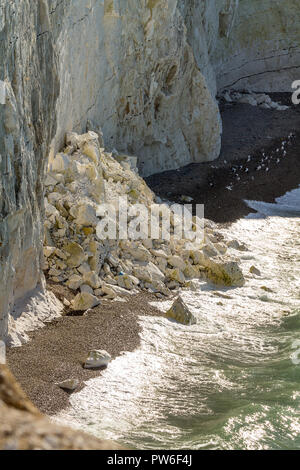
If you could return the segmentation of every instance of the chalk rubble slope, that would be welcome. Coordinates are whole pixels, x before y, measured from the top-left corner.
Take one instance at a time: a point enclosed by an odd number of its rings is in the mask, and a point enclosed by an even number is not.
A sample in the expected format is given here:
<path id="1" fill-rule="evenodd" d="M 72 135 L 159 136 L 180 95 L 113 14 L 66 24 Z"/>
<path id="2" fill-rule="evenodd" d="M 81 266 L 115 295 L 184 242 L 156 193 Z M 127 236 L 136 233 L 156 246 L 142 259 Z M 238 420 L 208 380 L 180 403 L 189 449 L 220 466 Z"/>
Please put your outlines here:
<path id="1" fill-rule="evenodd" d="M 227 241 L 215 228 L 214 224 L 207 222 L 205 232 L 201 232 L 202 238 L 193 242 L 186 238 L 176 238 L 176 229 L 181 222 L 167 203 L 160 205 L 170 221 L 170 239 L 151 239 L 150 214 L 157 220 L 157 226 L 161 228 L 161 221 L 158 214 L 154 215 L 151 209 L 155 202 L 155 197 L 135 168 L 136 158 L 124 155 L 107 153 L 100 145 L 98 137 L 94 131 L 80 136 L 75 133 L 66 134 L 66 150 L 57 154 L 49 165 L 46 183 L 45 206 L 46 210 L 44 260 L 44 270 L 48 278 L 54 282 L 64 284 L 78 294 L 70 307 L 76 310 L 85 310 L 97 305 L 97 297 L 115 298 L 145 290 L 156 294 L 160 297 L 170 295 L 172 290 L 187 286 L 191 279 L 207 278 L 221 285 L 234 286 L 244 285 L 243 275 L 238 265 L 238 260 L 226 257 Z M 130 237 L 126 240 L 119 240 L 116 233 L 115 239 L 101 240 L 97 234 L 97 226 L 101 219 L 98 210 L 99 204 L 109 204 L 119 216 L 122 211 L 119 198 L 126 198 L 128 205 L 128 232 Z M 138 213 L 129 212 L 137 207 L 137 204 L 142 205 L 146 211 L 139 220 L 141 225 L 137 229 L 140 240 L 131 240 L 129 231 Z M 202 222 L 193 216 L 193 229 L 200 228 Z"/>

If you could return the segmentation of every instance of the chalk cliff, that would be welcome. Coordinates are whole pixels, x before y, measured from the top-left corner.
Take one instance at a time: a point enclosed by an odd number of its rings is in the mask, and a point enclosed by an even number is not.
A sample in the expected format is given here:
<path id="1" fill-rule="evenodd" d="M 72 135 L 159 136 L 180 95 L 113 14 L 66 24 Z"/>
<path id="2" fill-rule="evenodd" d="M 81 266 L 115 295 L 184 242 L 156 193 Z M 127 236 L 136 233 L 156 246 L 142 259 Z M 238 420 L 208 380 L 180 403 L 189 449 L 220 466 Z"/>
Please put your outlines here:
<path id="1" fill-rule="evenodd" d="M 55 103 L 59 92 L 57 57 L 54 51 L 47 1 L 41 0 L 36 1 L 26 0 L 0 1 L 0 76 L 3 99 L 0 109 L 0 338 L 6 333 L 8 325 L 8 312 L 13 311 L 15 302 L 33 292 L 41 281 L 40 261 L 42 245 L 44 173 L 50 143 L 55 133 L 56 123 Z M 47 305 L 48 299 L 43 299 Z"/>
<path id="2" fill-rule="evenodd" d="M 43 200 L 45 165 L 50 152 L 50 160 L 63 144 L 66 131 L 85 132 L 87 127 L 93 130 L 102 129 L 107 148 L 137 155 L 141 174 L 147 175 L 161 170 L 175 168 L 194 161 L 210 161 L 219 155 L 222 126 L 215 93 L 225 87 L 261 91 L 288 91 L 299 70 L 300 29 L 300 0 L 294 0 L 16 0 L 0 0 L 0 157 L 0 337 L 6 334 L 10 312 L 17 317 L 16 301 L 33 292 L 40 285 L 43 292 L 40 262 L 42 244 Z M 45 312 L 51 299 L 43 298 Z"/>
<path id="3" fill-rule="evenodd" d="M 86 1 L 66 0 L 51 2 L 51 21 L 56 39 L 61 87 L 61 91 L 57 106 L 58 127 L 54 145 L 56 150 L 63 142 L 65 130 L 84 131 L 87 119 L 102 127 L 108 150 L 116 149 L 139 157 L 140 172 L 144 175 L 175 168 L 191 162 L 212 160 L 218 155 L 220 147 L 221 122 L 215 98 L 216 92 L 225 87 L 258 91 L 290 91 L 292 80 L 298 78 L 300 51 L 300 0 L 279 1 L 265 0 L 95 0 Z"/>

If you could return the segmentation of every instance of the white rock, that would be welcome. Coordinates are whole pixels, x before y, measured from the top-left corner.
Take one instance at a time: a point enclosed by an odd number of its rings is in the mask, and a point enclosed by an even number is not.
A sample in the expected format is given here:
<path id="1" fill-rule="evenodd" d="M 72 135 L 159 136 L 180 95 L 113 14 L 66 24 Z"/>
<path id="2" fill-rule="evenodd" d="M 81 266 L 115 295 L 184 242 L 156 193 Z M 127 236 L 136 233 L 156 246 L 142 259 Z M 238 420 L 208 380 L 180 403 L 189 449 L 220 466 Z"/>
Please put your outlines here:
<path id="1" fill-rule="evenodd" d="M 99 220 L 96 216 L 96 209 L 90 204 L 82 204 L 76 209 L 77 215 L 75 221 L 76 224 L 80 226 L 91 227 L 89 226 L 94 227 L 98 224 Z"/>
<path id="2" fill-rule="evenodd" d="M 110 285 L 114 285 L 114 286 L 118 285 L 118 281 L 111 276 L 106 276 L 104 279 L 105 282 Z"/>
<path id="3" fill-rule="evenodd" d="M 166 296 L 170 295 L 170 291 L 169 290 L 163 282 L 155 280 L 154 280 L 150 283 L 145 283 L 145 287 L 155 293 L 160 293 Z"/>
<path id="4" fill-rule="evenodd" d="M 71 307 L 73 311 L 85 311 L 89 309 L 93 308 L 100 304 L 100 303 L 99 299 L 95 296 L 89 293 L 84 292 L 79 294 L 78 294 L 75 298 L 71 303 Z"/>
<path id="5" fill-rule="evenodd" d="M 50 175 L 48 174 L 45 181 L 45 186 L 47 187 L 56 186 L 58 182 L 57 181 L 57 180 Z"/>
<path id="6" fill-rule="evenodd" d="M 184 276 L 188 279 L 196 279 L 200 277 L 199 269 L 198 268 L 187 261 L 186 264 L 185 268 L 183 272 Z"/>
<path id="7" fill-rule="evenodd" d="M 67 257 L 63 251 L 58 248 L 56 248 L 55 251 L 55 255 L 62 260 L 66 260 L 67 258 Z"/>
<path id="8" fill-rule="evenodd" d="M 149 261 L 151 258 L 151 254 L 148 249 L 141 245 L 142 246 L 137 247 L 133 247 L 129 249 L 129 252 L 134 260 L 145 262 L 145 261 Z"/>
<path id="9" fill-rule="evenodd" d="M 107 367 L 110 362 L 111 362 L 112 358 L 110 354 L 106 351 L 102 350 L 94 350 L 89 353 L 89 354 L 84 366 L 85 369 L 94 369 L 102 367 Z"/>
<path id="10" fill-rule="evenodd" d="M 111 266 L 116 268 L 120 264 L 119 260 L 114 257 L 114 256 L 110 254 L 107 258 L 108 263 L 111 265 Z"/>
<path id="11" fill-rule="evenodd" d="M 166 316 L 167 318 L 176 320 L 176 321 L 185 325 L 191 325 L 196 323 L 196 319 L 185 303 L 181 297 L 182 296 L 179 296 L 174 303 L 170 309 L 166 312 Z"/>
<path id="12" fill-rule="evenodd" d="M 44 251 L 44 256 L 47 258 L 51 257 L 51 256 L 56 253 L 54 252 L 56 251 L 55 247 L 44 246 L 43 253 Z"/>
<path id="13" fill-rule="evenodd" d="M 83 153 L 89 157 L 93 162 L 97 164 L 100 160 L 100 151 L 98 145 L 97 145 L 94 143 L 89 143 L 87 142 L 82 148 Z"/>
<path id="14" fill-rule="evenodd" d="M 62 196 L 59 192 L 55 192 L 48 194 L 47 197 L 49 203 L 53 205 L 54 205 L 59 201 L 61 200 Z"/>
<path id="15" fill-rule="evenodd" d="M 241 243 L 237 240 L 230 240 L 227 244 L 228 247 L 240 251 L 248 251 L 248 250 L 247 246 L 243 243 Z"/>
<path id="16" fill-rule="evenodd" d="M 195 292 L 199 290 L 200 288 L 199 286 L 195 280 L 190 280 L 192 281 L 188 281 L 186 287 L 190 290 Z"/>
<path id="17" fill-rule="evenodd" d="M 193 261 L 193 262 L 195 265 L 199 265 L 201 262 L 203 258 L 203 255 L 201 251 L 199 250 L 190 250 L 190 256 Z"/>
<path id="18" fill-rule="evenodd" d="M 167 284 L 166 285 L 168 289 L 173 290 L 178 290 L 180 286 L 178 282 L 174 281 L 169 281 L 165 283 Z"/>
<path id="19" fill-rule="evenodd" d="M 249 104 L 253 106 L 257 106 L 257 102 L 254 96 L 250 95 L 243 95 L 238 101 L 241 103 Z"/>
<path id="20" fill-rule="evenodd" d="M 150 250 L 152 255 L 157 258 L 162 258 L 167 259 L 168 257 L 168 255 L 164 252 L 165 251 L 161 249 L 157 250 L 154 249 Z"/>
<path id="21" fill-rule="evenodd" d="M 184 195 L 183 194 L 180 198 L 182 202 L 187 203 L 191 203 L 194 199 L 192 197 Z"/>
<path id="22" fill-rule="evenodd" d="M 118 286 L 114 286 L 105 284 L 102 287 L 102 291 L 103 293 L 111 298 L 115 298 L 118 296 L 124 297 L 125 296 L 131 295 L 131 292 L 128 290 L 124 288 Z"/>
<path id="23" fill-rule="evenodd" d="M 166 274 L 167 278 L 171 281 L 174 281 L 181 284 L 184 284 L 186 281 L 185 277 L 183 273 L 179 268 L 174 268 L 176 269 L 168 269 L 166 270 Z"/>
<path id="24" fill-rule="evenodd" d="M 98 296 L 99 297 L 104 295 L 102 294 L 104 294 L 102 289 L 103 288 L 94 290 L 94 295 Z"/>
<path id="25" fill-rule="evenodd" d="M 151 250 L 153 247 L 153 240 L 150 238 L 143 240 L 142 242 L 145 247 L 149 250 Z"/>
<path id="26" fill-rule="evenodd" d="M 69 307 L 71 304 L 70 300 L 69 302 L 65 297 L 63 300 L 63 302 L 64 306 Z"/>
<path id="27" fill-rule="evenodd" d="M 226 254 L 227 250 L 227 246 L 223 243 L 216 243 L 215 242 L 214 247 L 217 251 L 218 252 L 222 255 Z"/>
<path id="28" fill-rule="evenodd" d="M 118 294 L 113 289 L 111 285 L 104 284 L 101 289 L 102 295 L 104 295 L 111 299 L 115 299 L 116 298 Z M 124 289 L 127 293 L 128 291 Z"/>
<path id="29" fill-rule="evenodd" d="M 264 103 L 271 103 L 271 99 L 268 95 L 264 94 L 256 94 L 256 101 L 258 105 L 260 105 Z"/>
<path id="30" fill-rule="evenodd" d="M 205 257 L 216 257 L 218 255 L 218 251 L 216 249 L 211 243 L 207 243 L 207 244 L 203 246 L 202 251 Z"/>
<path id="31" fill-rule="evenodd" d="M 151 262 L 148 263 L 142 266 L 135 266 L 133 270 L 134 274 L 139 280 L 151 283 L 151 282 L 155 280 L 164 282 L 165 276 L 160 270 L 160 269 Z"/>
<path id="32" fill-rule="evenodd" d="M 102 266 L 104 267 L 102 268 L 106 275 L 110 275 L 111 274 L 111 270 L 109 265 L 106 263 Z"/>
<path id="33" fill-rule="evenodd" d="M 163 258 L 157 258 L 156 261 L 157 265 L 159 269 L 164 275 L 166 274 L 167 264 L 167 260 Z"/>
<path id="34" fill-rule="evenodd" d="M 84 275 L 91 272 L 91 268 L 89 264 L 87 263 L 83 263 L 82 265 L 78 267 L 78 271 L 83 275 Z"/>
<path id="35" fill-rule="evenodd" d="M 53 268 L 52 267 L 49 271 L 49 276 L 60 276 L 61 273 L 60 270 Z"/>
<path id="36" fill-rule="evenodd" d="M 60 183 L 64 185 L 65 183 L 65 179 L 64 175 L 59 173 L 54 173 L 56 174 L 53 174 L 54 179 L 58 182 L 56 183 Z"/>
<path id="37" fill-rule="evenodd" d="M 46 215 L 48 218 L 52 216 L 59 216 L 59 213 L 55 206 L 52 206 L 54 205 L 48 203 L 47 199 L 45 199 L 45 211 Z"/>
<path id="38" fill-rule="evenodd" d="M 69 391 L 74 391 L 78 388 L 80 383 L 78 379 L 68 379 L 64 381 L 56 384 L 57 385 L 62 389 Z"/>
<path id="39" fill-rule="evenodd" d="M 138 278 L 137 277 L 126 274 L 122 275 L 120 275 L 117 280 L 119 287 L 126 289 L 132 290 L 135 289 L 140 282 Z"/>
<path id="40" fill-rule="evenodd" d="M 114 157 L 116 161 L 118 161 L 121 165 L 125 163 L 128 165 L 129 169 L 133 170 L 133 171 L 137 170 L 137 165 L 138 161 L 137 157 L 125 155 L 121 155 L 115 152 L 113 152 L 113 157 Z"/>
<path id="41" fill-rule="evenodd" d="M 4 230 L 12 250 L 4 250 L 4 257 L 0 264 L 2 292 L 0 297 L 1 335 L 6 334 L 8 306 L 13 304 L 14 297 L 33 289 L 39 276 L 39 263 L 33 261 L 39 257 L 40 245 L 39 195 L 36 190 L 38 181 L 42 183 L 44 178 L 42 161 L 47 158 L 43 149 L 48 148 L 52 139 L 54 149 L 61 145 L 66 129 L 85 127 L 88 115 L 105 128 L 105 136 L 110 139 L 110 147 L 129 148 L 139 155 L 139 167 L 144 175 L 167 169 L 177 168 L 193 161 L 210 161 L 219 155 L 221 139 L 221 119 L 215 96 L 216 88 L 222 89 L 232 82 L 240 89 L 280 91 L 288 88 L 296 77 L 299 60 L 299 26 L 297 1 L 214 0 L 181 2 L 173 0 L 140 1 L 134 0 L 123 2 L 110 0 L 87 2 L 74 0 L 71 8 L 67 8 L 68 2 L 20 2 L 2 1 L 0 19 L 1 39 L 9 45 L 9 38 L 22 38 L 22 51 L 17 47 L 14 61 L 10 60 L 11 52 L 10 47 L 3 47 L 2 61 L 5 65 L 6 103 L 1 111 L 3 115 L 1 154 L 6 156 L 8 176 L 2 174 L 8 202 L 14 201 L 17 175 L 27 176 L 19 188 L 19 201 L 27 201 L 30 193 L 30 204 L 23 204 L 22 210 L 9 214 L 8 231 Z M 53 25 L 60 24 L 53 36 L 45 35 L 45 62 L 50 65 L 48 73 L 40 66 L 36 43 L 36 30 L 46 31 L 50 15 Z M 23 64 L 29 64 L 23 86 L 14 86 L 15 97 L 8 79 L 15 74 L 16 81 Z M 127 174 L 117 162 L 113 162 L 120 170 L 120 185 L 109 189 L 109 196 L 118 197 L 124 181 L 129 186 Z M 30 84 L 38 83 L 44 92 L 34 106 L 30 105 Z M 8 157 L 14 154 L 13 143 L 20 136 L 23 159 L 14 159 L 12 171 Z M 101 165 L 109 176 L 110 170 L 104 160 L 112 159 L 101 157 Z M 27 219 L 32 221 L 32 227 L 21 233 Z M 47 4 L 59 4 L 60 8 L 52 8 L 49 16 Z M 99 44 L 110 44 L 108 49 L 99 52 Z M 84 185 L 76 181 L 74 197 L 78 196 L 76 189 Z M 28 162 L 28 170 L 25 175 L 22 160 Z M 90 135 L 80 142 L 95 142 Z M 76 21 L 88 13 L 88 21 Z M 135 189 L 145 200 L 147 193 Z M 55 99 L 58 83 L 60 87 L 59 98 Z M 38 114 L 38 130 L 33 124 Z M 61 228 L 60 236 L 70 236 Z M 19 244 L 20 232 L 24 239 L 24 243 Z M 57 59 L 53 58 L 52 50 L 57 51 Z M 43 143 L 36 148 L 36 142 L 42 139 Z M 41 14 L 38 14 L 38 5 L 42 5 Z M 49 129 L 58 129 L 55 136 Z M 72 153 L 70 161 L 77 158 Z M 138 42 L 138 51 L 133 47 Z M 86 5 L 93 5 L 86 11 Z M 10 21 L 12 15 L 17 21 Z M 7 177 L 11 184 L 6 184 Z"/>
<path id="42" fill-rule="evenodd" d="M 180 270 L 184 270 L 186 267 L 185 261 L 179 256 L 172 256 L 168 258 L 168 262 L 171 266 L 175 268 L 179 268 Z"/>
<path id="43" fill-rule="evenodd" d="M 242 287 L 245 283 L 245 279 L 242 271 L 237 261 L 233 261 L 229 258 L 203 258 L 203 262 L 201 263 L 206 269 L 206 274 L 209 279 L 216 284 L 221 285 L 237 287 Z"/>
<path id="44" fill-rule="evenodd" d="M 94 270 L 84 274 L 83 277 L 84 282 L 88 285 L 93 289 L 97 289 L 100 288 L 102 283 L 101 280 Z"/>
<path id="45" fill-rule="evenodd" d="M 250 271 L 250 273 L 255 275 L 257 276 L 261 276 L 261 271 L 257 268 L 255 266 L 251 266 Z"/>
<path id="46" fill-rule="evenodd" d="M 80 286 L 80 289 L 81 293 L 88 293 L 94 295 L 94 291 L 93 290 L 89 285 L 84 284 Z"/>
<path id="47" fill-rule="evenodd" d="M 73 241 L 68 241 L 70 242 L 65 243 L 64 248 L 63 248 L 66 253 L 68 256 L 67 263 L 69 267 L 77 267 L 81 265 L 84 262 L 85 258 L 85 254 L 83 249 L 78 243 Z"/>
<path id="48" fill-rule="evenodd" d="M 66 141 L 66 144 L 75 148 L 79 148 L 80 147 L 80 143 L 82 142 L 79 135 L 74 132 L 68 132 L 65 137 Z"/>
<path id="49" fill-rule="evenodd" d="M 72 162 L 69 156 L 63 153 L 58 153 L 55 157 L 50 164 L 49 170 L 55 173 L 65 174 L 68 171 L 73 171 L 71 170 L 72 166 Z"/>

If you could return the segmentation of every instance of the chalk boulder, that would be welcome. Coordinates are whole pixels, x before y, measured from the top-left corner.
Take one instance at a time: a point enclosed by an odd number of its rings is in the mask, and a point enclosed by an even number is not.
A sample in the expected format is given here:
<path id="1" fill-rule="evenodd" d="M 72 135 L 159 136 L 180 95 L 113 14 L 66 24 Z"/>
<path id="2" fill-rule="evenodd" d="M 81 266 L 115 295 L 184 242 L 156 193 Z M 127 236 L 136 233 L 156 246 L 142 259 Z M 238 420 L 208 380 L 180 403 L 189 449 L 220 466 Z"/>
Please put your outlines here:
<path id="1" fill-rule="evenodd" d="M 180 295 L 176 300 L 172 306 L 166 313 L 166 317 L 170 319 L 173 319 L 182 324 L 187 325 L 191 325 L 196 324 L 196 319 L 195 317 L 190 310 L 181 297 Z"/>
<path id="2" fill-rule="evenodd" d="M 85 370 L 86 369 L 94 369 L 102 367 L 107 367 L 110 362 L 111 362 L 112 358 L 110 354 L 106 351 L 102 350 L 94 350 L 89 353 L 89 354 L 84 365 Z"/>
<path id="3" fill-rule="evenodd" d="M 71 305 L 71 309 L 74 311 L 85 311 L 89 309 L 93 308 L 100 304 L 100 303 L 99 299 L 95 296 L 87 292 L 80 292 L 75 298 L 72 302 Z"/>

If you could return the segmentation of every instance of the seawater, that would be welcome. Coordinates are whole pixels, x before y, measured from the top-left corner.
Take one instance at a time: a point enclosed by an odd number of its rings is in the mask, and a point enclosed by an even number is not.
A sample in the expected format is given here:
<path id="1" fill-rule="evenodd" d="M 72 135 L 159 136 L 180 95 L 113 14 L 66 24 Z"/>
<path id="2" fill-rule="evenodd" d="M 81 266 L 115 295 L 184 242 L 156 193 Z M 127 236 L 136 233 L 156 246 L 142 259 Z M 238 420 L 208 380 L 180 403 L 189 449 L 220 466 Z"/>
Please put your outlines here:
<path id="1" fill-rule="evenodd" d="M 115 440 L 131 448 L 144 449 L 300 449 L 300 363 L 300 315 L 300 187 L 271 204 L 247 200 L 247 204 L 258 212 L 236 222 L 227 229 L 220 229 L 224 234 L 247 244 L 249 252 L 231 252 L 241 257 L 246 284 L 243 288 L 219 288 L 200 280 L 196 291 L 183 290 L 183 297 L 197 318 L 197 324 L 188 328 L 162 318 L 140 317 L 142 327 L 141 347 L 133 353 L 127 353 L 115 359 L 101 377 L 89 381 L 84 389 L 71 397 L 71 407 L 57 416 L 55 420 L 83 430 L 102 438 Z M 261 276 L 252 276 L 248 270 L 253 265 L 261 271 Z M 170 306 L 170 302 L 156 302 L 157 306 L 164 311 Z"/>

